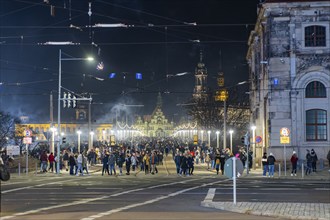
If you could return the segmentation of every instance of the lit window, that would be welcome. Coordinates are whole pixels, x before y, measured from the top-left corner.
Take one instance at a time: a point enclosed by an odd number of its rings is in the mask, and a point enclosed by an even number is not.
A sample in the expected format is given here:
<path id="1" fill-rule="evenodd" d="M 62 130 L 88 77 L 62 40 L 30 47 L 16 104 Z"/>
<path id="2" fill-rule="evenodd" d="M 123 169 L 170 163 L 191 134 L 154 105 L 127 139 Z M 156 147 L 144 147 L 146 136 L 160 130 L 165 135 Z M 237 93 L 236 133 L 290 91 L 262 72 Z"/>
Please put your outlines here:
<path id="1" fill-rule="evenodd" d="M 313 81 L 308 84 L 306 88 L 305 93 L 306 98 L 326 98 L 326 89 L 324 85 L 321 82 L 317 81 Z"/>
<path id="2" fill-rule="evenodd" d="M 326 46 L 326 27 L 317 25 L 313 25 L 315 26 L 311 26 L 305 27 L 305 47 L 319 47 Z"/>
<path id="3" fill-rule="evenodd" d="M 327 111 L 318 109 L 314 109 L 306 111 L 306 137 L 307 141 L 326 141 L 327 139 Z"/>

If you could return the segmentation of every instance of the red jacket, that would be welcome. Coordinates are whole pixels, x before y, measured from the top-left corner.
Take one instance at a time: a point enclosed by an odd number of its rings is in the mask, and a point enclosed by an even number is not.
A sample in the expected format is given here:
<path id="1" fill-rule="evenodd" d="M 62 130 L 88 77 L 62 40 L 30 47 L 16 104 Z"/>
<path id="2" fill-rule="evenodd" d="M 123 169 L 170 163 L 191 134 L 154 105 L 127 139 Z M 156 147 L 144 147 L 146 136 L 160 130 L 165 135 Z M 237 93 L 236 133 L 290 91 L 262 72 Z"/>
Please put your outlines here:
<path id="1" fill-rule="evenodd" d="M 292 155 L 291 159 L 291 163 L 294 164 L 296 164 L 298 160 L 298 157 L 294 155 Z"/>
<path id="2" fill-rule="evenodd" d="M 48 158 L 49 162 L 54 162 L 55 160 L 54 155 L 52 154 L 50 154 Z"/>

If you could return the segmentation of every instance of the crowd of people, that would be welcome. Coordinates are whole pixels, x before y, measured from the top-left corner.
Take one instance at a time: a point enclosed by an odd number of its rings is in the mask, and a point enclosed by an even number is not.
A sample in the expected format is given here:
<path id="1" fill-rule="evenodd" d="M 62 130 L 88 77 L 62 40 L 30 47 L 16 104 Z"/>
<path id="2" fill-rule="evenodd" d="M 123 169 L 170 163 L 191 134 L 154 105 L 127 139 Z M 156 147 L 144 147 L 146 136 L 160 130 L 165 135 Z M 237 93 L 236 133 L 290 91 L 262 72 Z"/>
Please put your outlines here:
<path id="1" fill-rule="evenodd" d="M 171 153 L 176 167 L 176 173 L 180 176 L 187 176 L 194 175 L 194 169 L 196 164 L 205 164 L 207 170 L 214 170 L 218 174 L 224 175 L 225 162 L 231 157 L 235 157 L 241 160 L 244 168 L 248 169 L 252 169 L 253 160 L 252 151 L 246 152 L 244 148 L 240 148 L 235 154 L 228 148 L 221 150 L 204 146 L 191 146 L 170 140 L 166 140 L 161 142 L 156 140 L 139 141 L 136 145 L 125 144 L 121 146 L 112 147 L 94 148 L 78 153 L 68 149 L 62 151 L 59 160 L 56 153 L 44 151 L 39 155 L 41 172 L 58 172 L 57 168 L 57 164 L 60 159 L 60 169 L 68 171 L 70 175 L 89 175 L 88 167 L 97 164 L 102 164 L 102 175 L 129 175 L 133 172 L 141 172 L 153 175 L 158 173 L 157 166 L 163 164 L 164 157 Z M 268 156 L 266 151 L 261 159 L 263 172 L 262 176 L 274 177 L 276 161 L 274 154 L 270 152 Z M 312 149 L 307 151 L 305 158 L 306 163 L 305 168 L 305 175 L 309 175 L 313 172 L 316 172 L 316 166 L 318 159 L 316 152 Z M 291 165 L 291 176 L 297 176 L 297 168 L 299 161 L 297 154 L 294 150 L 290 159 Z M 326 158 L 330 161 L 330 150 Z"/>

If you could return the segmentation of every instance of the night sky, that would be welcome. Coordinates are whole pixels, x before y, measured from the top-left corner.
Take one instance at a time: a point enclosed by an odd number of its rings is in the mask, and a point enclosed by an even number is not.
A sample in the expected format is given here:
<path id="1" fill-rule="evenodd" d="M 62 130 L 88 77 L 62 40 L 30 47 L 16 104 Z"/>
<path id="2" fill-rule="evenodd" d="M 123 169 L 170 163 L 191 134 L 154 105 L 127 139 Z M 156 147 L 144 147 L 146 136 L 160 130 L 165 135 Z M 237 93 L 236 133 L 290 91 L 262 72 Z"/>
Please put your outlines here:
<path id="1" fill-rule="evenodd" d="M 69 56 L 77 58 L 92 56 L 96 59 L 93 63 L 82 61 L 62 61 L 62 86 L 77 93 L 93 93 L 93 121 L 102 122 L 112 122 L 116 111 L 131 116 L 135 114 L 151 114 L 155 106 L 158 92 L 162 92 L 164 113 L 171 120 L 177 120 L 184 113 L 184 109 L 176 104 L 188 102 L 192 96 L 194 85 L 194 72 L 199 59 L 200 50 L 203 50 L 203 60 L 208 70 L 208 83 L 211 88 L 216 88 L 216 77 L 220 67 L 220 60 L 226 79 L 226 86 L 231 86 L 248 79 L 248 69 L 245 58 L 247 51 L 247 40 L 256 20 L 258 0 L 104 0 L 51 0 L 47 1 L 39 0 L 0 0 L 0 109 L 18 116 L 25 115 L 35 122 L 49 122 L 49 109 L 50 91 L 54 93 L 54 114 L 56 120 L 58 80 L 59 49 Z M 128 27 L 99 28 L 89 27 L 99 23 L 108 24 L 124 23 Z M 72 109 L 62 109 L 62 117 L 69 122 L 75 117 Z M 80 44 L 61 46 L 45 45 L 45 42 L 62 42 L 69 41 Z M 124 107 L 118 104 L 143 105 L 145 107 Z M 102 61 L 104 65 L 103 70 L 97 70 L 96 65 Z M 179 77 L 166 77 L 184 72 L 190 73 Z M 142 80 L 136 80 L 135 73 L 142 73 Z M 91 1 L 91 16 L 87 15 Z M 51 6 L 54 6 L 54 15 L 51 14 Z M 115 73 L 115 77 L 110 79 L 110 73 Z"/>

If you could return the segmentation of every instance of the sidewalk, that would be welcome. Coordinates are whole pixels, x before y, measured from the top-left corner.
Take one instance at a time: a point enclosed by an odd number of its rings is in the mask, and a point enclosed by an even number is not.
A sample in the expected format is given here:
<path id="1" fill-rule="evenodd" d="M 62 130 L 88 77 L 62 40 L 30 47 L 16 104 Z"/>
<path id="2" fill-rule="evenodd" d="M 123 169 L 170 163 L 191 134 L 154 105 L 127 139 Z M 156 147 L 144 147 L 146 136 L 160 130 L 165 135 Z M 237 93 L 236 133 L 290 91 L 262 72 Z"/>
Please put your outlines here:
<path id="1" fill-rule="evenodd" d="M 330 203 L 299 203 L 277 202 L 237 202 L 236 205 L 231 202 L 223 202 L 219 201 L 215 202 L 207 199 L 201 202 L 201 206 L 223 210 L 239 213 L 263 216 L 276 217 L 290 219 L 313 220 L 330 220 Z M 300 181 L 308 180 L 321 181 L 327 181 L 330 188 L 330 173 L 328 169 L 324 169 L 322 170 L 307 176 L 302 176 L 301 171 L 295 176 L 290 176 L 291 173 L 287 171 L 287 175 L 285 177 L 283 171 L 280 176 L 279 173 L 275 173 L 274 178 L 281 179 L 296 179 Z M 270 178 L 268 177 L 262 177 L 262 170 L 256 170 L 251 170 L 249 174 L 244 173 L 241 178 L 249 178 L 253 179 L 260 178 Z"/>

